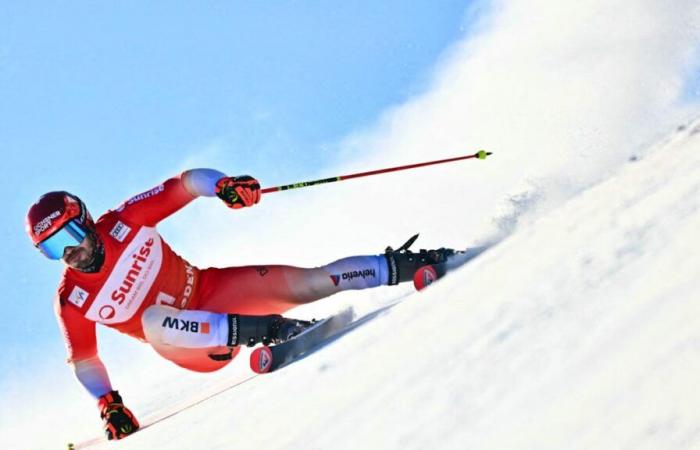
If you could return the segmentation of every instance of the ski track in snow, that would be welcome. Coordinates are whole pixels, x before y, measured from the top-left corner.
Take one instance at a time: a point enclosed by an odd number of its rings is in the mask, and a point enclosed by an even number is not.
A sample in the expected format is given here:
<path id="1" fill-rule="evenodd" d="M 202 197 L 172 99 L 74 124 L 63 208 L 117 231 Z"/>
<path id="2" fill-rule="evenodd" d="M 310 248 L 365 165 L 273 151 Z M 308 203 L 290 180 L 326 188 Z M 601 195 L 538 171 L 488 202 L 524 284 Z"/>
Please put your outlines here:
<path id="1" fill-rule="evenodd" d="M 606 180 L 525 227 L 424 292 L 408 296 L 404 302 L 287 368 L 223 393 L 123 441 L 119 448 L 355 449 L 360 448 L 405 449 L 453 449 L 700 448 L 700 394 L 694 389 L 700 368 L 699 292 L 700 239 L 700 133 L 694 133 L 700 120 Z M 244 363 L 228 370 L 231 378 L 245 371 Z M 168 389 L 178 389 L 174 379 Z"/>

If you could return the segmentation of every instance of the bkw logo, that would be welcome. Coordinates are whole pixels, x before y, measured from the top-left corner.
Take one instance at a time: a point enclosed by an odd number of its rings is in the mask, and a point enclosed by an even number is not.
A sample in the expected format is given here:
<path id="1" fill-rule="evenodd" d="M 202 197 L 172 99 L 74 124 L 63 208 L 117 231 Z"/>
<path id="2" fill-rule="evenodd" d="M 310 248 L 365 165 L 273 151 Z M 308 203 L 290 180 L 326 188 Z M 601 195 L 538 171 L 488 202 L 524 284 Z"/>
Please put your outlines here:
<path id="1" fill-rule="evenodd" d="M 210 324 L 207 322 L 203 322 L 189 321 L 176 318 L 172 317 L 166 317 L 163 322 L 162 327 L 167 328 L 188 332 L 204 334 L 209 334 L 210 330 Z"/>

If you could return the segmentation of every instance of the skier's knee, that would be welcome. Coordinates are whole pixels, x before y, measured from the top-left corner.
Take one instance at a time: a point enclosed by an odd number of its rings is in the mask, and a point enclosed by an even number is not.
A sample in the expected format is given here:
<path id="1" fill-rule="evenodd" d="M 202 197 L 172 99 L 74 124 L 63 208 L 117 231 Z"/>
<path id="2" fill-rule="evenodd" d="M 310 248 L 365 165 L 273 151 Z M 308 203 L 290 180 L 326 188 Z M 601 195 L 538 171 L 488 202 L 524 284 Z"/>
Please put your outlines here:
<path id="1" fill-rule="evenodd" d="M 163 325 L 165 318 L 177 314 L 178 310 L 173 307 L 162 305 L 152 305 L 145 310 L 141 319 L 144 332 L 147 340 L 152 344 L 164 344 L 163 337 Z"/>
<path id="2" fill-rule="evenodd" d="M 213 312 L 196 310 L 181 310 L 169 306 L 159 305 L 153 305 L 145 310 L 142 319 L 144 333 L 148 341 L 155 345 L 162 344 L 185 348 L 202 348 L 223 346 L 227 345 L 228 331 L 228 324 L 227 315 Z"/>
<path id="3" fill-rule="evenodd" d="M 222 335 L 227 335 L 227 329 L 224 334 L 220 328 L 226 321 L 217 320 L 227 315 L 201 311 L 179 310 L 170 306 L 154 305 L 146 309 L 141 317 L 145 336 L 156 352 L 165 358 L 184 368 L 199 372 L 209 372 L 220 369 L 229 363 L 237 353 L 239 348 L 231 348 L 219 342 Z"/>

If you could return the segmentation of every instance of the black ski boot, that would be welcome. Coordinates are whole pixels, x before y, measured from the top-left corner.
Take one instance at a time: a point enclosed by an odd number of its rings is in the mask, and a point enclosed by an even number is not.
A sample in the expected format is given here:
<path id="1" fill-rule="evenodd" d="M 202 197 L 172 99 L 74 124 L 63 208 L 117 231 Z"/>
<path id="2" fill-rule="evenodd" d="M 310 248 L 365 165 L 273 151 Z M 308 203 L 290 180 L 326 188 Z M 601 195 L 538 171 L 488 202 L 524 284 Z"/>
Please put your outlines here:
<path id="1" fill-rule="evenodd" d="M 272 323 L 271 329 L 272 343 L 277 344 L 285 342 L 295 337 L 301 333 L 313 323 L 312 321 L 306 321 L 295 319 L 280 317 Z"/>
<path id="2" fill-rule="evenodd" d="M 420 234 L 416 234 L 400 247 L 395 250 L 388 246 L 384 254 L 388 262 L 389 272 L 389 285 L 395 285 L 402 282 L 413 281 L 415 273 L 422 267 L 430 265 L 436 272 L 437 278 L 442 277 L 446 271 L 445 264 L 449 258 L 453 256 L 457 253 L 453 249 L 441 248 L 434 250 L 429 250 L 421 249 L 418 253 L 414 253 L 408 249 L 415 241 Z"/>
<path id="3" fill-rule="evenodd" d="M 283 317 L 279 315 L 253 316 L 229 314 L 229 331 L 228 346 L 246 345 L 251 347 L 259 343 L 266 345 L 283 343 L 299 334 L 314 322 L 312 322 Z"/>

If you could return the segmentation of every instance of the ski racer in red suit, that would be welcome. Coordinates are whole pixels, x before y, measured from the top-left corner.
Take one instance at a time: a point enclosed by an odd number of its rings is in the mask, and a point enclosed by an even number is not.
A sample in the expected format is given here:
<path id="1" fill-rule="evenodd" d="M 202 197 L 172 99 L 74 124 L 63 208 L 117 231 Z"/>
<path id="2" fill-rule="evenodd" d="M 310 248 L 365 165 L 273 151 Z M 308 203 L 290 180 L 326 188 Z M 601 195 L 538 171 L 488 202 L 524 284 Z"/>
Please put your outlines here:
<path id="1" fill-rule="evenodd" d="M 283 342 L 301 332 L 309 323 L 280 316 L 289 309 L 348 289 L 361 289 L 413 280 L 414 271 L 427 264 L 442 264 L 453 254 L 452 250 L 442 249 L 413 253 L 407 249 L 413 239 L 396 251 L 389 248 L 384 254 L 348 257 L 315 269 L 276 265 L 200 269 L 193 266 L 171 249 L 155 229 L 158 223 L 200 196 L 219 197 L 229 208 L 238 209 L 258 204 L 261 196 L 259 182 L 250 176 L 229 177 L 214 169 L 192 169 L 132 198 L 93 221 L 86 207 L 78 197 L 63 191 L 48 192 L 31 206 L 27 215 L 27 231 L 35 246 L 48 258 L 62 261 L 65 267 L 54 304 L 55 313 L 65 340 L 69 362 L 78 380 L 96 399 L 108 439 L 120 439 L 137 430 L 139 423 L 111 384 L 105 367 L 97 354 L 96 323 L 108 326 L 151 345 L 159 354 L 180 366 L 194 371 L 207 372 L 223 368 L 237 354 L 240 345 L 273 344 Z"/>

